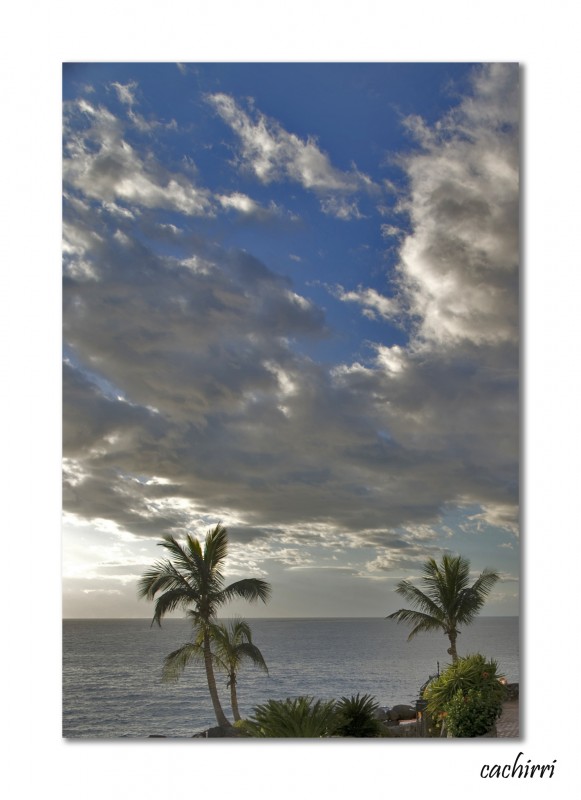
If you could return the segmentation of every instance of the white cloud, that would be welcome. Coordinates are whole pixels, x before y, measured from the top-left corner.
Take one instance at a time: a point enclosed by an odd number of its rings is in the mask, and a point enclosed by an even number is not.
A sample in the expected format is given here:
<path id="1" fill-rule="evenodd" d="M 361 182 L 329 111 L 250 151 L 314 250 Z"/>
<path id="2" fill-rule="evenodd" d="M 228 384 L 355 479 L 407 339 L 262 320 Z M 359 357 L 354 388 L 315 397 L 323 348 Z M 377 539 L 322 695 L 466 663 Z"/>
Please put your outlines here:
<path id="1" fill-rule="evenodd" d="M 229 195 L 217 195 L 217 199 L 224 209 L 229 210 L 233 210 L 245 217 L 254 219 L 258 221 L 265 222 L 275 219 L 282 219 L 284 215 L 283 210 L 272 201 L 271 201 L 267 208 L 244 193 L 239 192 L 235 192 Z"/>
<path id="2" fill-rule="evenodd" d="M 363 219 L 364 215 L 360 211 L 355 201 L 349 202 L 343 198 L 335 197 L 321 200 L 321 208 L 324 213 L 345 221 L 353 219 Z"/>
<path id="3" fill-rule="evenodd" d="M 335 296 L 340 300 L 344 302 L 350 302 L 360 304 L 364 309 L 367 316 L 374 318 L 377 316 L 384 319 L 392 319 L 399 311 L 397 300 L 381 294 L 372 288 L 366 288 L 360 287 L 356 290 L 346 291 L 339 285 L 334 292 Z"/>
<path id="4" fill-rule="evenodd" d="M 119 99 L 123 104 L 131 106 L 135 103 L 135 96 L 134 91 L 137 87 L 137 83 L 133 81 L 125 85 L 114 81 L 111 85 L 115 88 Z"/>
<path id="5" fill-rule="evenodd" d="M 518 66 L 505 64 L 484 67 L 476 75 L 473 96 L 465 100 L 445 118 L 431 128 L 416 117 L 407 121 L 422 144 L 422 150 L 402 160 L 410 181 L 410 197 L 401 204 L 408 212 L 413 230 L 401 244 L 399 269 L 401 286 L 409 304 L 410 313 L 419 320 L 418 337 L 438 347 L 468 342 L 478 345 L 487 344 L 515 343 L 518 338 L 518 225 L 519 203 L 518 118 Z"/>
<path id="6" fill-rule="evenodd" d="M 224 195 L 219 195 L 218 198 L 221 204 L 226 208 L 232 208 L 244 214 L 252 215 L 262 210 L 260 205 L 245 194 L 238 192 L 228 196 Z"/>
<path id="7" fill-rule="evenodd" d="M 327 154 L 321 151 L 313 138 L 303 140 L 295 134 L 287 132 L 277 121 L 268 118 L 259 112 L 252 116 L 237 105 L 234 99 L 226 94 L 218 93 L 207 97 L 220 116 L 240 138 L 242 164 L 253 172 L 261 182 L 267 184 L 274 181 L 290 180 L 297 182 L 305 188 L 321 193 L 350 193 L 372 189 L 374 185 L 370 178 L 357 170 L 341 171 L 333 166 Z M 361 215 L 354 203 L 348 204 L 333 197 L 326 201 L 324 210 L 345 219 L 357 218 Z"/>
<path id="8" fill-rule="evenodd" d="M 114 215 L 130 220 L 134 219 L 139 212 L 135 209 L 131 210 L 119 205 L 114 202 L 103 202 L 103 208 L 108 212 Z"/>
<path id="9" fill-rule="evenodd" d="M 126 247 L 132 245 L 132 240 L 124 233 L 120 230 L 118 230 L 114 233 L 113 237 L 119 244 Z"/>
<path id="10" fill-rule="evenodd" d="M 384 223 L 380 227 L 381 233 L 384 238 L 397 238 L 401 237 L 404 232 L 401 228 L 392 224 Z"/>
<path id="11" fill-rule="evenodd" d="M 369 316 L 388 320 L 396 316 L 408 325 L 408 343 L 389 347 L 381 341 L 371 344 L 376 356 L 370 363 L 346 364 L 332 370 L 335 384 L 359 402 L 361 415 L 375 420 L 376 431 L 385 431 L 385 443 L 377 450 L 384 457 L 400 452 L 413 461 L 413 473 L 424 498 L 429 489 L 420 476 L 423 470 L 431 489 L 445 480 L 449 502 L 477 505 L 482 509 L 466 522 L 474 530 L 487 525 L 518 534 L 518 459 L 519 455 L 518 402 L 518 150 L 518 68 L 497 65 L 477 71 L 473 96 L 465 100 L 443 120 L 431 127 L 415 119 L 412 127 L 421 134 L 422 148 L 411 152 L 401 163 L 410 176 L 409 196 L 401 200 L 410 218 L 409 231 L 399 246 L 397 301 L 361 287 L 351 292 L 335 290 L 339 299 L 360 304 Z M 393 482 L 392 468 L 386 470 Z"/>
<path id="12" fill-rule="evenodd" d="M 92 125 L 84 131 L 68 129 L 68 137 L 65 157 L 63 161 L 63 176 L 65 183 L 83 192 L 85 196 L 110 204 L 120 201 L 148 208 L 172 209 L 188 215 L 208 216 L 214 214 L 214 208 L 209 190 L 196 187 L 182 175 L 170 173 L 152 159 L 143 159 L 135 149 L 123 138 L 123 125 L 106 108 L 93 106 L 84 100 L 68 105 L 67 112 L 72 115 L 80 111 L 92 119 Z"/>
<path id="13" fill-rule="evenodd" d="M 490 503 L 482 506 L 480 512 L 469 517 L 468 520 L 471 526 L 477 530 L 481 530 L 486 526 L 493 526 L 508 531 L 517 537 L 519 533 L 519 526 L 518 511 L 513 504 L 505 503 Z"/>
<path id="14" fill-rule="evenodd" d="M 408 362 L 404 348 L 397 345 L 387 346 L 376 344 L 375 347 L 377 355 L 377 365 L 381 368 L 385 370 L 390 374 L 399 373 L 404 370 Z"/>

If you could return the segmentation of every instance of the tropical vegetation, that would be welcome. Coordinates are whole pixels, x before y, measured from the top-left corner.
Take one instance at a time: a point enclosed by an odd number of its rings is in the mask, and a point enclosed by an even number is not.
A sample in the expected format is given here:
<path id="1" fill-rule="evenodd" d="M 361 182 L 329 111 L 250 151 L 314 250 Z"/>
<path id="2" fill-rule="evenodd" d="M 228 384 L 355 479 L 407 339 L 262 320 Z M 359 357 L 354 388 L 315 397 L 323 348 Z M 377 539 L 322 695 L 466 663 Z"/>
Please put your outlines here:
<path id="1" fill-rule="evenodd" d="M 160 625 L 165 615 L 182 608 L 192 622 L 193 638 L 165 657 L 162 674 L 163 681 L 177 681 L 190 662 L 198 660 L 204 664 L 208 687 L 218 725 L 242 736 L 265 738 L 377 737 L 390 735 L 390 730 L 378 720 L 378 702 L 368 694 L 324 700 L 306 696 L 269 701 L 255 707 L 249 719 L 241 719 L 237 692 L 239 672 L 246 662 L 268 672 L 268 667 L 260 650 L 253 641 L 250 627 L 246 621 L 236 617 L 227 624 L 218 620 L 217 613 L 228 601 L 239 598 L 252 602 L 267 602 L 271 592 L 270 584 L 256 578 L 245 578 L 226 585 L 223 567 L 228 554 L 228 536 L 226 528 L 219 524 L 208 532 L 203 543 L 189 534 L 183 543 L 168 535 L 158 544 L 167 552 L 167 558 L 156 562 L 141 578 L 138 585 L 139 596 L 155 602 L 152 624 Z M 497 572 L 487 568 L 471 583 L 469 561 L 461 556 L 444 555 L 439 563 L 430 558 L 423 566 L 421 587 L 402 580 L 395 589 L 413 607 L 399 610 L 386 617 L 412 625 L 408 640 L 423 631 L 440 630 L 448 637 L 452 662 L 441 675 L 429 679 L 420 691 L 430 732 L 441 731 L 457 737 L 481 736 L 489 732 L 500 715 L 505 695 L 505 687 L 496 662 L 479 654 L 459 658 L 456 645 L 460 627 L 473 621 L 499 577 Z M 215 670 L 226 674 L 235 732 L 223 709 L 218 693 Z"/>
<path id="2" fill-rule="evenodd" d="M 164 666 L 164 675 L 166 679 L 176 678 L 190 661 L 201 657 L 204 662 L 208 686 L 218 726 L 231 727 L 220 703 L 214 671 L 215 656 L 212 650 L 212 636 L 217 624 L 217 610 L 230 600 L 239 598 L 252 602 L 260 600 L 266 603 L 270 597 L 271 587 L 264 581 L 254 578 L 245 578 L 225 586 L 223 570 L 228 553 L 228 536 L 226 528 L 219 524 L 208 531 L 203 546 L 195 537 L 188 535 L 182 544 L 169 534 L 158 544 L 168 552 L 169 558 L 156 562 L 141 578 L 138 584 L 138 596 L 155 601 L 153 623 L 160 625 L 165 615 L 180 608 L 184 609 L 192 621 L 194 641 L 182 646 L 167 657 Z"/>
<path id="3" fill-rule="evenodd" d="M 428 685 L 424 691 L 424 698 L 427 702 L 427 711 L 436 722 L 444 722 L 449 735 L 457 737 L 471 737 L 484 735 L 490 731 L 501 714 L 506 691 L 503 681 L 504 676 L 499 672 L 497 662 L 480 654 L 475 654 L 466 657 L 462 657 L 447 667 L 445 671 Z"/>
<path id="4" fill-rule="evenodd" d="M 357 696 L 343 697 L 339 700 L 316 700 L 310 696 L 303 696 L 281 700 L 271 700 L 254 708 L 252 717 L 241 721 L 235 725 L 242 735 L 261 738 L 283 738 L 378 737 L 382 735 L 382 727 L 375 715 L 379 704 L 368 694 Z"/>
<path id="5" fill-rule="evenodd" d="M 412 609 L 401 609 L 391 614 L 386 618 L 413 625 L 412 630 L 408 637 L 408 641 L 420 632 L 440 630 L 448 637 L 450 645 L 447 651 L 455 663 L 458 659 L 456 644 L 460 626 L 470 624 L 478 614 L 492 588 L 499 578 L 499 573 L 486 568 L 474 582 L 470 584 L 470 562 L 461 556 L 444 555 L 439 564 L 432 557 L 422 566 L 422 589 L 405 580 L 398 584 L 395 590 L 416 608 Z"/>
<path id="6" fill-rule="evenodd" d="M 255 707 L 253 715 L 245 721 L 242 730 L 246 735 L 259 738 L 325 738 L 331 736 L 335 729 L 336 722 L 335 701 L 315 700 L 309 696 L 301 696 L 296 698 L 283 700 L 270 700 L 266 703 Z"/>
<path id="7" fill-rule="evenodd" d="M 252 641 L 251 629 L 246 621 L 236 618 L 227 625 L 221 622 L 213 627 L 211 633 L 215 662 L 219 668 L 227 674 L 227 686 L 230 690 L 231 706 L 235 723 L 241 719 L 239 709 L 237 695 L 237 676 L 243 662 L 251 662 L 268 674 L 268 668 L 260 650 Z"/>
<path id="8" fill-rule="evenodd" d="M 344 737 L 368 738 L 376 737 L 381 734 L 381 724 L 376 716 L 378 704 L 374 698 L 367 694 L 361 695 L 359 693 L 355 696 L 342 697 L 336 705 L 336 723 L 335 734 Z"/>

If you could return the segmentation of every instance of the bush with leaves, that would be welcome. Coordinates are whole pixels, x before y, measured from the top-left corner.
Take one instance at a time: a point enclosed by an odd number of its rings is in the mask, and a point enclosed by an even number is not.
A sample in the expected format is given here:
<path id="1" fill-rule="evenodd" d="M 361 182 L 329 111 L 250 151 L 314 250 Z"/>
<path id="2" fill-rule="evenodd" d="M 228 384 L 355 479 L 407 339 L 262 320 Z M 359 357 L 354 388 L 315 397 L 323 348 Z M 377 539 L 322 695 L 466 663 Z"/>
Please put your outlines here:
<path id="1" fill-rule="evenodd" d="M 483 690 L 471 689 L 464 693 L 459 690 L 447 704 L 446 728 L 449 734 L 454 737 L 471 737 L 482 736 L 490 732 L 501 713 L 501 709 L 496 698 Z"/>
<path id="2" fill-rule="evenodd" d="M 233 723 L 233 727 L 237 733 L 241 737 L 248 737 L 253 735 L 250 731 L 250 726 L 248 720 L 244 719 L 240 719 Z"/>
<path id="3" fill-rule="evenodd" d="M 446 668 L 444 672 L 427 686 L 424 692 L 424 697 L 427 701 L 427 710 L 433 719 L 440 720 L 445 719 L 447 729 L 454 736 L 470 737 L 482 735 L 488 732 L 501 713 L 506 693 L 505 686 L 499 681 L 503 676 L 499 673 L 497 663 L 493 660 L 487 660 L 482 654 L 475 654 L 460 659 Z"/>
<path id="4" fill-rule="evenodd" d="M 263 738 L 317 738 L 328 737 L 332 735 L 336 726 L 336 706 L 335 701 L 329 701 L 315 700 L 307 695 L 292 699 L 288 698 L 283 701 L 270 700 L 265 704 L 255 707 L 253 715 L 246 720 L 245 729 L 249 736 Z"/>
<path id="5" fill-rule="evenodd" d="M 344 697 L 337 703 L 336 710 L 337 716 L 335 734 L 339 736 L 365 738 L 376 737 L 381 734 L 381 724 L 375 715 L 379 705 L 372 696 L 365 693 L 362 697 L 358 694 L 350 698 Z"/>

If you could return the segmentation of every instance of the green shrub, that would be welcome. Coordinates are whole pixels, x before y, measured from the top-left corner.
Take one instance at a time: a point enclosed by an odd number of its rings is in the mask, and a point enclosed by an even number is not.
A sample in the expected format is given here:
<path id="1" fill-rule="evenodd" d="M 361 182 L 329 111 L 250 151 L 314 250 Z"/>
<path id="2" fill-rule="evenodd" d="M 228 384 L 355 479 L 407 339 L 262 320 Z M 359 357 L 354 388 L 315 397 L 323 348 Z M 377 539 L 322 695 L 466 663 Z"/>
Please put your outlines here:
<path id="1" fill-rule="evenodd" d="M 336 710 L 337 714 L 335 734 L 341 736 L 367 738 L 380 736 L 381 726 L 375 715 L 379 705 L 374 698 L 367 694 L 362 696 L 358 694 L 350 698 L 344 697 L 337 703 Z"/>
<path id="2" fill-rule="evenodd" d="M 249 721 L 245 719 L 241 719 L 233 723 L 233 726 L 240 736 L 247 737 L 252 735 L 249 728 Z"/>
<path id="3" fill-rule="evenodd" d="M 436 724 L 445 718 L 448 731 L 455 736 L 477 736 L 487 732 L 500 715 L 506 691 L 500 680 L 502 676 L 498 671 L 498 664 L 493 660 L 488 660 L 480 654 L 474 654 L 460 659 L 446 668 L 442 674 L 428 685 L 424 691 L 424 697 L 427 701 L 427 710 Z M 481 730 L 485 724 L 489 725 L 486 730 Z"/>
<path id="4" fill-rule="evenodd" d="M 471 689 L 464 693 L 460 689 L 446 705 L 446 724 L 448 732 L 454 737 L 471 737 L 482 736 L 490 731 L 500 715 L 502 708 L 502 703 L 499 704 L 498 699 L 486 691 L 478 689 Z"/>
<path id="5" fill-rule="evenodd" d="M 303 696 L 293 699 L 287 699 L 283 701 L 270 700 L 265 704 L 255 707 L 253 715 L 246 721 L 246 728 L 250 736 L 264 738 L 318 738 L 331 736 L 336 726 L 335 701 L 314 701 L 313 697 Z"/>

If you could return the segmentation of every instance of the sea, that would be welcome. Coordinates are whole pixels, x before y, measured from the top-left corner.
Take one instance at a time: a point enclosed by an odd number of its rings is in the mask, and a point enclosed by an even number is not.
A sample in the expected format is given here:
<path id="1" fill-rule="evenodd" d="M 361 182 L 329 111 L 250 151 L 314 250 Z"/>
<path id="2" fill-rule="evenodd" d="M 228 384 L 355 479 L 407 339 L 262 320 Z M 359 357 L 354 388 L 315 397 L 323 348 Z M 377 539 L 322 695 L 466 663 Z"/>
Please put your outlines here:
<path id="1" fill-rule="evenodd" d="M 63 621 L 63 736 L 67 738 L 138 738 L 156 736 L 187 738 L 216 724 L 202 664 L 190 664 L 176 684 L 165 684 L 160 680 L 163 657 L 191 639 L 190 622 L 185 619 L 166 619 L 160 628 L 146 619 L 67 619 Z M 408 642 L 409 628 L 382 618 L 249 619 L 254 642 L 260 649 L 270 671 L 266 674 L 250 663 L 243 665 L 238 677 L 238 699 L 242 717 L 249 716 L 256 705 L 272 700 L 307 695 L 322 699 L 337 699 L 358 694 L 371 694 L 382 707 L 415 702 L 421 685 L 449 663 L 447 636 L 439 633 L 420 634 Z M 461 631 L 457 645 L 460 656 L 478 652 L 495 660 L 509 682 L 519 682 L 519 619 L 515 617 L 480 617 Z M 217 683 L 223 708 L 231 720 L 228 690 L 225 675 L 217 673 Z"/>

